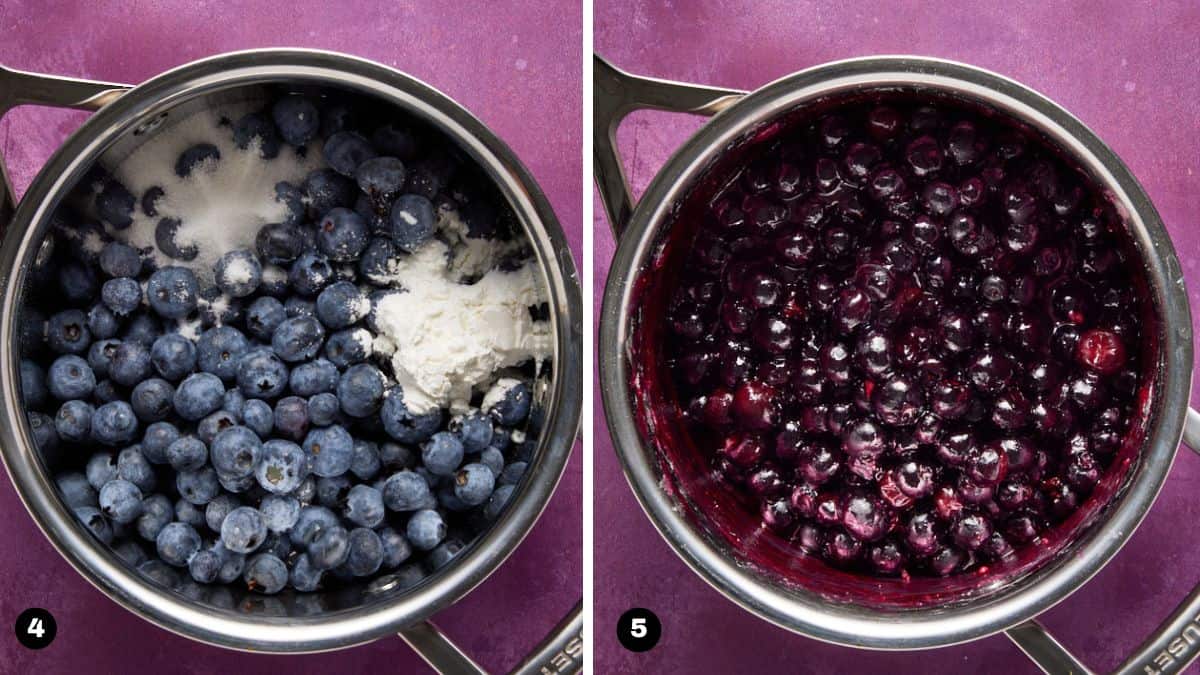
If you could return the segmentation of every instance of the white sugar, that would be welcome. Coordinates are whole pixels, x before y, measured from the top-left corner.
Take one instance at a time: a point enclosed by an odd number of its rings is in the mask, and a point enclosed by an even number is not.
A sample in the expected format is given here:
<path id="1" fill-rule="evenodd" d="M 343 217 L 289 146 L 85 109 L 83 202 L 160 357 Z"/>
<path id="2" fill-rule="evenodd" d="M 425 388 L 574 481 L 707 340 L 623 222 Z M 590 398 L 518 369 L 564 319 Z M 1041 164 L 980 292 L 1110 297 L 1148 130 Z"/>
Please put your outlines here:
<path id="1" fill-rule="evenodd" d="M 282 220 L 287 213 L 286 206 L 275 199 L 275 185 L 284 180 L 298 185 L 310 171 L 321 166 L 319 144 L 310 145 L 304 158 L 299 157 L 291 146 L 283 143 L 278 157 L 266 161 L 260 156 L 256 141 L 244 150 L 234 145 L 232 127 L 219 125 L 220 119 L 236 120 L 248 110 L 229 107 L 199 112 L 162 131 L 138 148 L 116 167 L 114 174 L 138 199 L 151 187 L 160 186 L 165 193 L 154 203 L 158 216 L 148 217 L 139 206 L 135 208 L 132 225 L 126 230 L 109 230 L 114 237 L 140 248 L 149 248 L 158 265 L 183 265 L 193 268 L 202 279 L 211 279 L 213 266 L 220 257 L 231 250 L 246 248 L 252 250 L 257 231 L 265 224 Z M 176 233 L 177 245 L 196 245 L 199 254 L 193 261 L 173 261 L 156 247 L 155 228 L 163 217 L 178 219 L 181 224 Z M 198 143 L 210 143 L 219 149 L 220 159 L 199 164 L 186 179 L 178 177 L 173 168 L 182 151 Z"/>

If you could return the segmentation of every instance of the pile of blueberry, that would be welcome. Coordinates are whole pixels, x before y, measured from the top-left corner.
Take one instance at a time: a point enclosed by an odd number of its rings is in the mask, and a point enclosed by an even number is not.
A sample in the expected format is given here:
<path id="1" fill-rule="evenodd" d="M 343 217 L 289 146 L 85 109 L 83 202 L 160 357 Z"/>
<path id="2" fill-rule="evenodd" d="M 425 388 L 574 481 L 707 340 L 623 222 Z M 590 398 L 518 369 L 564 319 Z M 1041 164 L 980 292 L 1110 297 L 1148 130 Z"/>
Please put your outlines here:
<path id="1" fill-rule="evenodd" d="M 144 574 L 165 585 L 237 583 L 260 593 L 315 590 L 392 573 L 410 586 L 450 560 L 502 512 L 536 447 L 536 419 L 531 422 L 532 367 L 506 374 L 486 399 L 478 392 L 473 410 L 457 416 L 441 409 L 417 415 L 362 338 L 372 324 L 373 299 L 396 290 L 377 285 L 389 260 L 407 254 L 437 235 L 435 216 L 441 209 L 459 209 L 475 237 L 506 237 L 493 195 L 455 162 L 446 141 L 387 123 L 366 136 L 355 130 L 355 111 L 307 97 L 287 94 L 266 110 L 229 122 L 235 141 L 244 148 L 256 137 L 264 162 L 275 158 L 282 142 L 304 149 L 320 137 L 325 164 L 299 186 L 282 183 L 275 189 L 289 216 L 258 231 L 255 250 L 229 250 L 215 265 L 209 282 L 187 265 L 200 251 L 174 238 L 180 224 L 164 218 L 157 230 L 158 247 L 172 265 L 119 241 L 137 207 L 151 217 L 162 189 L 151 189 L 139 202 L 116 180 L 99 173 L 99 188 L 90 188 L 101 224 L 64 209 L 38 264 L 21 321 L 21 386 L 36 444 L 63 472 L 56 477 L 62 497 L 92 534 Z M 181 177 L 221 159 L 215 145 L 200 144 L 183 152 L 174 168 Z"/>
<path id="2" fill-rule="evenodd" d="M 1134 282 L 1137 264 L 1125 251 L 1122 219 L 1085 177 L 1028 132 L 955 104 L 933 106 L 898 98 L 844 105 L 769 141 L 728 177 L 695 224 L 697 232 L 670 303 L 667 348 L 672 379 L 697 445 L 710 454 L 715 477 L 775 535 L 839 568 L 887 576 L 941 576 L 996 567 L 1025 547 L 1038 547 L 1087 499 L 1121 447 L 1137 405 L 1140 303 Z"/>

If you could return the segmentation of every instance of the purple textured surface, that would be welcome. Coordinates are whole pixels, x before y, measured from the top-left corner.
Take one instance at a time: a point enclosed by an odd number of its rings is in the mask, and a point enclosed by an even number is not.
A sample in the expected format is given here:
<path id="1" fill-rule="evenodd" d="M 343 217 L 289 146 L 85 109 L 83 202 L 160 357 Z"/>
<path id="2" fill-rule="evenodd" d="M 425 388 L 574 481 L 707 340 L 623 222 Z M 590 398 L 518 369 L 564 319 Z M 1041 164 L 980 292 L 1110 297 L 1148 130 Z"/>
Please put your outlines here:
<path id="1" fill-rule="evenodd" d="M 351 53 L 404 70 L 444 91 L 478 116 L 515 150 L 537 178 L 563 224 L 577 259 L 581 261 L 580 138 L 581 9 L 578 2 L 528 3 L 462 2 L 449 3 L 203 2 L 199 0 L 159 0 L 144 3 L 26 2 L 0 2 L 0 65 L 35 71 L 135 83 L 176 65 L 224 51 L 273 46 L 323 48 Z M 79 577 L 47 542 L 27 515 L 8 480 L 0 480 L 0 542 L 0 672 L 126 672 L 243 673 L 428 672 L 428 668 L 398 637 L 331 654 L 304 656 L 257 656 L 213 648 L 170 634 L 127 612 Z M 571 608 L 581 593 L 581 457 L 577 449 L 550 505 L 529 537 L 493 576 L 459 603 L 438 616 L 437 623 L 486 669 L 509 669 Z M 0 146 L 20 194 L 48 156 L 85 117 L 80 113 L 29 108 L 16 110 L 0 122 Z M 10 628 L 18 613 L 31 605 L 49 609 L 57 617 L 59 636 L 49 648 L 34 653 L 18 645 Z"/>
<path id="2" fill-rule="evenodd" d="M 1200 58 L 1200 6 L 1193 2 L 1101 2 L 1047 3 L 1024 0 L 997 4 L 901 1 L 860 3 L 829 3 L 781 0 L 745 5 L 714 0 L 664 4 L 649 0 L 596 0 L 596 50 L 621 68 L 638 74 L 750 90 L 794 71 L 831 60 L 874 54 L 912 53 L 964 61 L 1008 75 L 1048 95 L 1082 119 L 1122 157 L 1149 192 L 1175 242 L 1194 304 L 1200 304 L 1200 233 L 1195 226 L 1200 213 L 1200 83 L 1194 65 Z M 605 432 L 598 390 L 596 394 L 596 519 L 595 598 L 596 671 L 601 672 L 803 672 L 1020 673 L 1037 671 L 1003 636 L 951 648 L 913 653 L 870 653 L 817 642 L 787 632 L 744 612 L 692 574 L 660 538 L 632 496 Z M 1200 549 L 1187 535 L 1200 513 L 1195 491 L 1200 479 L 1200 459 L 1183 449 L 1156 505 L 1124 550 L 1096 578 L 1042 618 L 1050 630 L 1097 671 L 1110 669 L 1132 650 L 1200 578 Z M 693 117 L 640 112 L 627 120 L 618 138 L 635 191 L 640 191 L 674 150 L 702 123 Z M 624 651 L 614 637 L 614 624 L 621 612 L 634 605 L 653 609 L 664 623 L 662 643 L 642 655 Z M 615 246 L 598 200 L 595 215 L 595 277 L 602 286 Z M 597 316 L 603 288 L 595 288 Z"/>

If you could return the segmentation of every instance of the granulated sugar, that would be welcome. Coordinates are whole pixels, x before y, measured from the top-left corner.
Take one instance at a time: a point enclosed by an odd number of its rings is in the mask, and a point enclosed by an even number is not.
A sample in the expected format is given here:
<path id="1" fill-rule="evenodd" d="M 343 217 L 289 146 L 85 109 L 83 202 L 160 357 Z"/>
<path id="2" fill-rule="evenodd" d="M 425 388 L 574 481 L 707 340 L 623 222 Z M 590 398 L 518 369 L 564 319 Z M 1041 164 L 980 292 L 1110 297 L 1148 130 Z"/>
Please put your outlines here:
<path id="1" fill-rule="evenodd" d="M 159 132 L 121 162 L 113 173 L 139 200 L 131 226 L 124 230 L 109 230 L 114 237 L 138 247 L 151 249 L 153 258 L 161 265 L 173 264 L 192 267 L 202 279 L 211 279 L 213 266 L 224 253 L 240 248 L 252 249 L 258 230 L 267 223 L 280 222 L 286 214 L 286 206 L 275 200 L 275 185 L 284 180 L 298 185 L 310 171 L 321 166 L 319 146 L 309 146 L 305 158 L 299 157 L 291 146 L 283 144 L 278 157 L 268 160 L 261 158 L 256 142 L 244 150 L 236 147 L 230 126 L 220 126 L 221 119 L 236 120 L 249 109 L 227 108 L 198 112 Z M 194 244 L 199 252 L 196 258 L 185 262 L 171 259 L 159 250 L 155 243 L 155 228 L 163 217 L 178 219 L 181 224 L 175 236 L 179 245 Z M 179 178 L 174 171 L 175 162 L 184 150 L 198 143 L 210 143 L 220 150 L 220 159 L 198 165 L 187 178 Z M 165 193 L 155 203 L 158 216 L 147 216 L 139 206 L 144 191 L 155 186 L 161 187 Z"/>

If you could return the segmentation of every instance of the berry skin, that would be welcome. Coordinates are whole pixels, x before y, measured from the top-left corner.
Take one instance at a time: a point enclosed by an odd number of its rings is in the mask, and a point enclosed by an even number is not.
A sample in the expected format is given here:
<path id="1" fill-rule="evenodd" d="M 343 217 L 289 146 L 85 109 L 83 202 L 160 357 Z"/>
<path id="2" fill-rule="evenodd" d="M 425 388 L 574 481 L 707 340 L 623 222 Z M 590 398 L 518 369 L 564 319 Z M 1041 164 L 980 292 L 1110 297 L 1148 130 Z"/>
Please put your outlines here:
<path id="1" fill-rule="evenodd" d="M 390 510 L 397 512 L 407 512 L 430 508 L 436 503 L 428 482 L 419 475 L 411 471 L 401 471 L 389 477 L 383 485 L 382 494 L 385 505 Z"/>
<path id="2" fill-rule="evenodd" d="M 164 562 L 175 567 L 183 567 L 187 566 L 189 558 L 197 552 L 201 545 L 200 536 L 192 526 L 181 522 L 172 522 L 163 527 L 156 537 L 156 547 L 159 558 Z"/>
<path id="3" fill-rule="evenodd" d="M 494 402 L 487 410 L 500 425 L 511 427 L 518 426 L 527 418 L 531 409 L 532 399 L 530 389 L 526 383 L 512 380 L 501 380 L 483 401 L 486 407 L 489 401 Z M 496 392 L 502 392 L 497 398 Z"/>
<path id="4" fill-rule="evenodd" d="M 288 572 L 286 564 L 276 556 L 264 553 L 250 558 L 245 564 L 243 577 L 249 590 L 271 595 L 278 593 L 286 585 L 288 578 Z"/>
<path id="5" fill-rule="evenodd" d="M 60 354 L 82 354 L 86 352 L 91 342 L 92 338 L 87 322 L 87 316 L 80 310 L 66 310 L 52 315 L 46 325 L 46 341 L 51 350 Z"/>
<path id="6" fill-rule="evenodd" d="M 174 407 L 177 413 L 186 420 L 195 421 L 200 419 L 215 411 L 219 410 L 224 401 L 224 385 L 217 376 L 209 373 L 195 373 L 185 378 L 176 389 L 173 401 Z"/>
<path id="7" fill-rule="evenodd" d="M 251 295 L 262 282 L 262 267 L 256 256 L 246 249 L 239 249 L 224 254 L 218 261 L 214 269 L 215 281 L 222 292 L 232 297 L 239 298 Z"/>
<path id="8" fill-rule="evenodd" d="M 142 297 L 142 290 L 140 284 L 134 279 L 126 277 L 121 277 L 107 280 L 102 287 L 101 298 L 106 307 L 118 316 L 125 316 L 135 311 L 141 305 Z"/>
<path id="9" fill-rule="evenodd" d="M 253 473 L 262 450 L 262 444 L 257 434 L 243 426 L 235 426 L 218 433 L 211 445 L 211 462 L 216 471 L 227 476 L 238 478 L 248 476 Z"/>
<path id="10" fill-rule="evenodd" d="M 231 381 L 238 375 L 240 368 L 239 359 L 249 348 L 249 342 L 239 330 L 230 326 L 218 326 L 204 331 L 196 342 L 197 358 L 197 365 L 200 371 L 214 374 L 226 382 Z"/>
<path id="11" fill-rule="evenodd" d="M 316 313 L 319 320 L 328 328 L 332 330 L 337 330 L 351 325 L 366 317 L 370 310 L 370 302 L 366 297 L 354 284 L 342 281 L 334 283 L 323 290 L 317 298 Z"/>
<path id="12" fill-rule="evenodd" d="M 1095 329 L 1086 332 L 1080 337 L 1077 349 L 1077 358 L 1081 364 L 1104 375 L 1110 375 L 1120 370 L 1126 359 L 1126 353 L 1124 344 L 1120 337 L 1108 330 Z"/>
<path id="13" fill-rule="evenodd" d="M 274 412 L 274 428 L 280 434 L 291 440 L 300 441 L 304 439 L 307 434 L 311 422 L 307 407 L 307 400 L 294 396 L 289 396 L 277 401 Z"/>
<path id="14" fill-rule="evenodd" d="M 461 501 L 470 506 L 480 505 L 490 497 L 495 487 L 495 475 L 490 468 L 482 464 L 474 463 L 465 465 L 455 474 L 454 483 L 454 493 Z"/>
<path id="15" fill-rule="evenodd" d="M 400 195 L 393 204 L 390 212 L 391 236 L 395 245 L 404 251 L 413 252 L 433 237 L 436 229 L 436 219 L 432 203 L 426 197 L 413 194 Z"/>
<path id="16" fill-rule="evenodd" d="M 123 401 L 114 401 L 100 406 L 92 416 L 92 439 L 99 443 L 111 446 L 125 444 L 133 440 L 136 436 L 138 429 L 138 420 L 131 406 Z"/>
<path id="17" fill-rule="evenodd" d="M 230 511 L 221 524 L 220 534 L 222 546 L 235 553 L 251 553 L 261 545 L 267 536 L 267 528 L 261 513 L 255 508 L 243 506 Z"/>
<path id="18" fill-rule="evenodd" d="M 316 426 L 328 426 L 339 420 L 341 402 L 336 395 L 328 392 L 324 392 L 311 396 L 308 400 L 308 411 L 311 423 Z"/>
<path id="19" fill-rule="evenodd" d="M 174 391 L 174 387 L 164 379 L 154 377 L 141 382 L 134 387 L 130 395 L 130 402 L 133 411 L 141 422 L 150 423 L 165 420 L 172 410 Z"/>
<path id="20" fill-rule="evenodd" d="M 442 424 L 442 414 L 439 409 L 419 414 L 412 413 L 403 400 L 403 392 L 397 387 L 385 398 L 380 415 L 386 432 L 394 439 L 402 443 L 413 444 L 422 442 L 430 438 Z"/>
<path id="21" fill-rule="evenodd" d="M 161 377 L 171 382 L 178 382 L 196 369 L 197 351 L 195 343 L 178 334 L 166 334 L 155 339 L 150 351 L 152 365 Z"/>
<path id="22" fill-rule="evenodd" d="M 236 378 L 238 389 L 245 397 L 253 399 L 274 399 L 281 395 L 287 387 L 289 375 L 287 366 L 272 350 L 265 348 L 256 348 L 241 355 L 237 362 L 236 371 Z"/>
<path id="23" fill-rule="evenodd" d="M 98 509 L 90 506 L 84 506 L 73 509 L 76 517 L 89 531 L 94 536 L 104 544 L 110 544 L 113 539 L 113 535 L 111 527 L 108 521 Z"/>
<path id="24" fill-rule="evenodd" d="M 348 328 L 333 333 L 329 338 L 325 346 L 324 354 L 327 360 L 336 367 L 344 369 L 352 365 L 366 361 L 373 353 L 372 335 L 367 330 L 360 328 Z"/>
<path id="25" fill-rule="evenodd" d="M 271 120 L 261 113 L 248 113 L 233 123 L 233 134 L 235 145 L 244 150 L 255 144 L 262 159 L 272 159 L 278 156 L 280 149 L 280 142 L 279 135 Z"/>
<path id="26" fill-rule="evenodd" d="M 265 442 L 259 452 L 254 470 L 254 474 L 260 486 L 269 492 L 276 494 L 288 494 L 294 492 L 308 475 L 308 459 L 301 447 L 289 441 L 278 439 L 273 439 Z"/>
<path id="27" fill-rule="evenodd" d="M 383 497 L 380 491 L 366 485 L 356 485 L 348 491 L 345 501 L 345 514 L 346 519 L 362 527 L 375 527 L 382 522 L 385 514 Z"/>
<path id="28" fill-rule="evenodd" d="M 357 168 L 364 162 L 376 156 L 375 150 L 367 140 L 357 133 L 349 131 L 340 131 L 330 136 L 324 143 L 323 152 L 325 159 L 331 168 L 344 176 L 354 176 Z"/>
<path id="29" fill-rule="evenodd" d="M 257 434 L 264 439 L 268 438 L 274 426 L 274 411 L 268 403 L 258 399 L 249 399 L 243 407 L 242 419 L 243 423 Z"/>
<path id="30" fill-rule="evenodd" d="M 356 168 L 354 176 L 359 188 L 375 203 L 386 203 L 391 201 L 404 186 L 406 175 L 405 165 L 399 160 L 393 157 L 374 157 L 363 162 Z"/>
<path id="31" fill-rule="evenodd" d="M 344 564 L 346 571 L 357 577 L 366 577 L 374 574 L 382 565 L 384 557 L 384 545 L 379 535 L 366 527 L 360 527 L 351 530 L 348 536 L 349 550 Z"/>
<path id="32" fill-rule="evenodd" d="M 297 522 L 301 508 L 300 502 L 295 497 L 273 494 L 263 498 L 259 508 L 265 524 L 270 532 L 278 534 L 288 532 Z"/>
<path id="33" fill-rule="evenodd" d="M 293 146 L 302 146 L 312 140 L 320 129 L 320 116 L 317 108 L 308 97 L 299 95 L 290 95 L 282 98 L 273 105 L 271 112 L 272 119 L 284 141 Z"/>
<path id="34" fill-rule="evenodd" d="M 432 436 L 422 449 L 422 461 L 426 468 L 435 475 L 442 476 L 452 476 L 461 464 L 464 456 L 464 449 L 460 440 L 452 434 L 445 432 L 439 432 Z"/>
<path id="35" fill-rule="evenodd" d="M 98 506 L 98 495 L 83 473 L 74 472 L 59 475 L 54 479 L 65 504 L 72 508 L 87 506 Z"/>
<path id="36" fill-rule="evenodd" d="M 436 547 L 446 537 L 446 526 L 444 520 L 437 511 L 427 509 L 418 511 L 411 516 L 406 527 L 406 537 L 417 550 L 429 551 Z"/>
<path id="37" fill-rule="evenodd" d="M 176 486 L 182 498 L 176 505 L 177 517 L 179 517 L 180 503 L 202 506 L 213 500 L 220 492 L 221 486 L 216 472 L 210 466 L 205 466 L 197 470 L 180 472 L 176 477 Z M 201 513 L 200 519 L 204 518 Z"/>
<path id="38" fill-rule="evenodd" d="M 140 342 L 125 340 L 116 346 L 112 359 L 109 365 L 109 377 L 118 384 L 128 387 L 134 386 L 150 377 L 153 372 L 153 365 L 149 348 Z"/>
<path id="39" fill-rule="evenodd" d="M 321 477 L 332 477 L 347 473 L 353 460 L 353 440 L 348 432 L 341 426 L 335 425 L 310 431 L 304 440 L 303 447 L 309 458 L 309 462 L 312 473 Z"/>
<path id="40" fill-rule="evenodd" d="M 362 216 L 350 209 L 339 207 L 327 212 L 318 224 L 316 242 L 318 250 L 334 262 L 347 262 L 356 260 L 360 257 L 368 242 L 368 227 Z"/>
<path id="41" fill-rule="evenodd" d="M 179 438 L 166 447 L 165 454 L 167 462 L 178 472 L 193 471 L 198 470 L 208 462 L 208 448 L 202 441 L 192 436 L 185 436 Z"/>
<path id="42" fill-rule="evenodd" d="M 345 562 L 349 552 L 349 542 L 348 531 L 339 524 L 320 531 L 308 546 L 308 557 L 313 566 L 320 569 L 331 569 Z"/>
<path id="43" fill-rule="evenodd" d="M 46 378 L 46 385 L 49 391 L 56 399 L 65 400 L 83 399 L 89 397 L 96 386 L 96 377 L 90 366 L 82 358 L 72 355 L 58 357 L 51 365 Z"/>
<path id="44" fill-rule="evenodd" d="M 182 319 L 197 308 L 198 285 L 194 275 L 190 269 L 179 267 L 165 267 L 153 273 L 147 283 L 146 295 L 152 309 L 162 317 L 170 319 Z"/>
<path id="45" fill-rule="evenodd" d="M 274 351 L 282 360 L 289 363 L 311 359 L 318 353 L 325 338 L 325 332 L 319 321 L 313 317 L 301 316 L 287 319 L 280 324 L 273 334 L 271 344 Z"/>
<path id="46" fill-rule="evenodd" d="M 142 512 L 142 495 L 140 491 L 133 483 L 118 478 L 109 481 L 99 490 L 99 502 L 101 510 L 108 518 L 117 523 L 126 524 L 133 522 Z"/>
<path id="47" fill-rule="evenodd" d="M 342 411 L 352 417 L 367 417 L 375 414 L 382 404 L 385 383 L 383 375 L 377 368 L 368 364 L 358 364 L 348 368 L 342 375 L 337 388 L 337 396 L 340 401 Z"/>
<path id="48" fill-rule="evenodd" d="M 132 223 L 132 214 L 136 200 L 126 187 L 116 180 L 110 180 L 96 197 L 96 210 L 101 220 L 118 230 L 127 229 Z"/>

